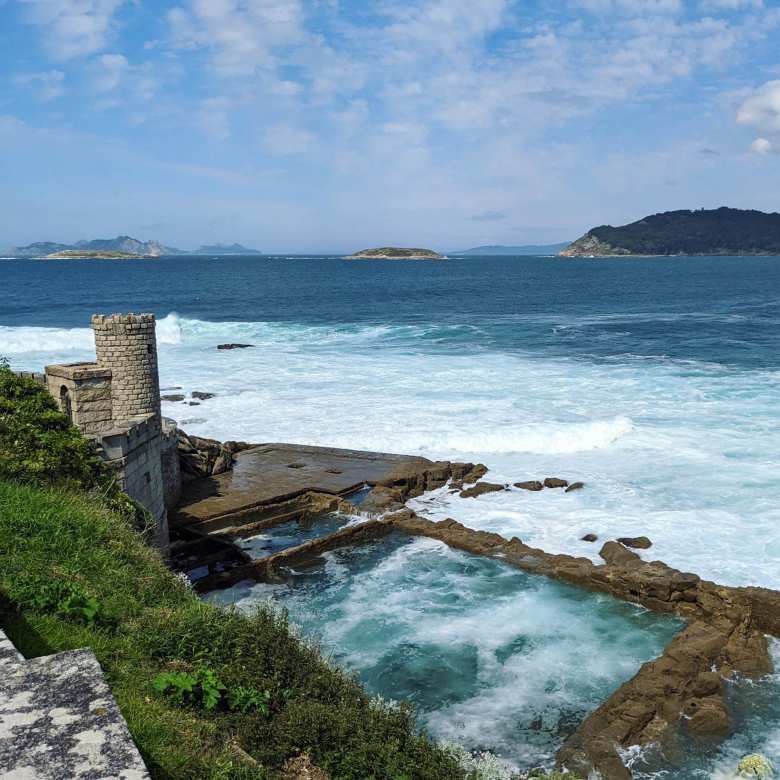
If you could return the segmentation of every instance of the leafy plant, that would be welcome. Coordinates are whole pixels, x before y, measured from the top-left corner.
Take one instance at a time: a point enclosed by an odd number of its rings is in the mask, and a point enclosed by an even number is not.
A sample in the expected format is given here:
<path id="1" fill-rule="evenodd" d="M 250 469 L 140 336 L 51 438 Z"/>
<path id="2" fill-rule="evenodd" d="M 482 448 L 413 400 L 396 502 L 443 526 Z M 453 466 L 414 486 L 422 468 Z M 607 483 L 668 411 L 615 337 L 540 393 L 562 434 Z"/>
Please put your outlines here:
<path id="1" fill-rule="evenodd" d="M 65 580 L 44 578 L 33 575 L 21 581 L 12 593 L 14 602 L 42 612 L 49 612 L 93 627 L 98 623 L 109 623 L 98 601 L 81 588 L 78 584 Z"/>
<path id="2" fill-rule="evenodd" d="M 195 688 L 198 682 L 195 676 L 186 672 L 166 672 L 158 675 L 153 682 L 153 686 L 158 692 L 169 695 L 176 703 L 181 704 L 187 703 L 195 697 Z"/>
<path id="3" fill-rule="evenodd" d="M 268 691 L 260 691 L 252 687 L 236 686 L 229 689 L 227 697 L 227 702 L 228 706 L 231 710 L 235 710 L 245 713 L 251 710 L 255 710 L 260 712 L 265 715 L 268 715 L 270 711 L 269 706 L 271 696 Z"/>

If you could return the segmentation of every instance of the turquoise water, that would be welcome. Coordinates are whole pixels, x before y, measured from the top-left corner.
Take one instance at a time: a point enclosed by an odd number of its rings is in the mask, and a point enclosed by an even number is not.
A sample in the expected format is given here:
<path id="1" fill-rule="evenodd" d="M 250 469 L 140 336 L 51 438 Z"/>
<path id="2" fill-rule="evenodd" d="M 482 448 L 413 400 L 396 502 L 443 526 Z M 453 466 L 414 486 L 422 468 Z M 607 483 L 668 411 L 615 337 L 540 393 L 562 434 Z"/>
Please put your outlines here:
<path id="1" fill-rule="evenodd" d="M 680 626 L 677 621 L 607 597 L 588 593 L 539 577 L 531 576 L 500 563 L 452 550 L 437 541 L 395 535 L 372 543 L 329 553 L 311 566 L 289 571 L 283 584 L 244 584 L 210 595 L 211 600 L 247 607 L 266 599 L 285 607 L 304 635 L 315 640 L 342 665 L 357 671 L 370 692 L 386 698 L 411 700 L 419 708 L 423 725 L 437 738 L 460 742 L 473 750 L 489 750 L 517 765 L 528 767 L 548 761 L 583 717 L 648 660 L 656 656 Z"/>

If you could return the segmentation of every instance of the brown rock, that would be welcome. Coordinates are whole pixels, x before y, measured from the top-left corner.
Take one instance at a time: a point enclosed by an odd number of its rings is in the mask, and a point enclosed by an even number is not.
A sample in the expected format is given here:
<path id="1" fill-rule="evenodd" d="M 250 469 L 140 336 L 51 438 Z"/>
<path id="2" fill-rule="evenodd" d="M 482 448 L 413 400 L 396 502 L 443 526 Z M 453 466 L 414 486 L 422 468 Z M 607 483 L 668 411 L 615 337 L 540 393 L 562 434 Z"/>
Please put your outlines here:
<path id="1" fill-rule="evenodd" d="M 179 402 L 184 400 L 185 396 L 182 394 L 169 394 L 161 396 L 161 400 L 166 401 L 175 402 Z"/>
<path id="2" fill-rule="evenodd" d="M 648 549 L 653 545 L 650 539 L 644 536 L 639 537 L 621 537 L 617 539 L 618 542 L 627 547 L 638 549 Z"/>
<path id="3" fill-rule="evenodd" d="M 526 481 L 514 483 L 514 486 L 521 489 L 529 491 L 537 492 L 542 490 L 544 486 L 540 481 Z"/>
<path id="4" fill-rule="evenodd" d="M 568 481 L 563 479 L 552 477 L 547 477 L 544 481 L 544 487 L 549 488 L 565 488 L 569 485 Z"/>
<path id="5" fill-rule="evenodd" d="M 622 566 L 637 563 L 641 563 L 640 557 L 636 554 L 617 542 L 613 541 L 608 541 L 603 546 L 599 554 L 608 564 Z"/>
<path id="6" fill-rule="evenodd" d="M 691 700 L 686 706 L 685 710 L 689 718 L 686 723 L 688 732 L 696 736 L 723 736 L 728 732 L 730 725 L 730 719 L 723 700 L 718 696 L 712 696 L 699 699 Z"/>
<path id="7" fill-rule="evenodd" d="M 380 485 L 376 485 L 369 493 L 365 499 L 360 505 L 360 511 L 372 514 L 376 514 L 389 511 L 395 511 L 403 508 L 403 495 L 402 490 Z"/>
<path id="8" fill-rule="evenodd" d="M 477 497 L 487 493 L 506 490 L 506 485 L 484 482 L 480 482 L 472 487 L 464 490 L 459 493 L 460 497 L 466 498 Z"/>
<path id="9" fill-rule="evenodd" d="M 483 464 L 476 464 L 463 475 L 461 482 L 468 484 L 476 483 L 480 479 L 488 472 L 488 468 Z"/>
<path id="10" fill-rule="evenodd" d="M 225 344 L 221 344 L 217 346 L 217 350 L 227 350 L 240 349 L 247 348 L 255 346 L 251 344 L 237 343 L 227 343 Z"/>
<path id="11" fill-rule="evenodd" d="M 692 691 L 695 697 L 707 697 L 721 694 L 722 690 L 722 680 L 720 676 L 717 672 L 706 671 L 699 674 L 694 684 Z"/>
<path id="12" fill-rule="evenodd" d="M 589 533 L 582 537 L 582 541 L 591 542 L 595 542 L 599 539 L 598 538 L 597 534 Z"/>
<path id="13" fill-rule="evenodd" d="M 575 491 L 583 489 L 585 485 L 583 482 L 579 481 L 571 484 L 565 489 L 566 493 Z"/>
<path id="14" fill-rule="evenodd" d="M 195 399 L 202 400 L 207 400 L 211 398 L 215 397 L 215 394 L 213 393 L 198 391 L 191 392 L 191 397 Z"/>

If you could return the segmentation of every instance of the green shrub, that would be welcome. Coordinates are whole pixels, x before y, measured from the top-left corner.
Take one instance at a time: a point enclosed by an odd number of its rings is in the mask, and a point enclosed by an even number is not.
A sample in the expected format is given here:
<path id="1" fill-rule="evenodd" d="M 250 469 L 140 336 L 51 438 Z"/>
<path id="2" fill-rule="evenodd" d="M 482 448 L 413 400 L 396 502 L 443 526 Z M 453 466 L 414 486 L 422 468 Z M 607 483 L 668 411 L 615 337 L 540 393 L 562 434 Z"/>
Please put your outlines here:
<path id="1" fill-rule="evenodd" d="M 92 442 L 85 438 L 60 410 L 48 391 L 33 380 L 19 376 L 10 370 L 7 361 L 0 359 L 0 479 L 43 485 L 58 485 L 68 488 L 90 491 L 114 510 L 132 521 L 137 528 L 147 535 L 153 534 L 154 523 L 148 512 L 120 490 L 113 473 L 100 458 Z"/>

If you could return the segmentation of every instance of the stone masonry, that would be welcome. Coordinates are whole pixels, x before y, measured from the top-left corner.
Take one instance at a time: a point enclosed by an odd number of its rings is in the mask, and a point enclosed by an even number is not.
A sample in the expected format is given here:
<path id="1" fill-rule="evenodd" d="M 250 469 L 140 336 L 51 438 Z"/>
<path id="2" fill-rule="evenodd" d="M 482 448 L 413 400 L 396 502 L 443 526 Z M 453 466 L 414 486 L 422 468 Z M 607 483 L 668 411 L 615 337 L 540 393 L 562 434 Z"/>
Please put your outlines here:
<path id="1" fill-rule="evenodd" d="M 83 649 L 25 660 L 0 630 L 0 780 L 149 780 L 148 772 L 108 686 L 99 663 L 91 650 Z"/>
<path id="2" fill-rule="evenodd" d="M 177 500 L 180 492 L 180 475 L 176 448 L 178 436 L 174 421 L 161 418 L 157 353 L 154 314 L 93 315 L 91 323 L 95 335 L 96 362 L 46 366 L 45 385 L 62 410 L 83 433 L 94 440 L 102 457 L 116 472 L 121 488 L 146 508 L 156 520 L 159 547 L 166 549 L 169 545 L 167 511 Z"/>

